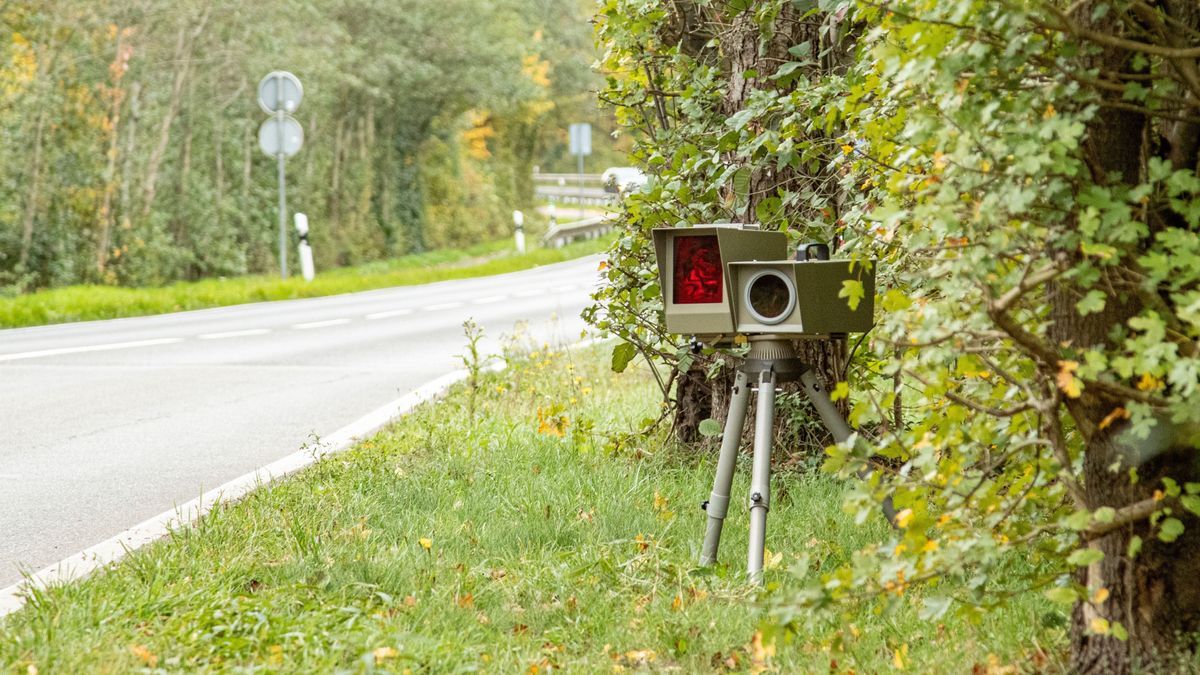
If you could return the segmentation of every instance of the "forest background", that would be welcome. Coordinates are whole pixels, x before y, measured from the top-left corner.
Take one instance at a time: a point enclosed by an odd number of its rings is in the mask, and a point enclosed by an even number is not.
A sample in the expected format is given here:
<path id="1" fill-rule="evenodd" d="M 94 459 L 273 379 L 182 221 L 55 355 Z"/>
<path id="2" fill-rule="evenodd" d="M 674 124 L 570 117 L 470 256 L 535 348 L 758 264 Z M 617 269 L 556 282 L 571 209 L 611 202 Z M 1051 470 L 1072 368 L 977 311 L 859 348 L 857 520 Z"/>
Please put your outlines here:
<path id="1" fill-rule="evenodd" d="M 0 2 L 0 165 L 0 295 L 81 283 L 138 286 L 269 271 L 276 267 L 276 168 L 257 148 L 257 128 L 265 117 L 256 104 L 257 82 L 272 69 L 292 70 L 304 84 L 305 96 L 296 116 L 305 129 L 305 148 L 288 162 L 289 207 L 309 214 L 317 267 L 343 266 L 434 248 L 453 248 L 508 234 L 512 210 L 533 207 L 532 173 L 536 166 L 574 170 L 566 151 L 566 127 L 573 121 L 597 125 L 596 168 L 616 151 L 602 139 L 612 124 L 595 104 L 590 2 L 516 1 L 271 0 L 250 5 L 229 0 Z"/>

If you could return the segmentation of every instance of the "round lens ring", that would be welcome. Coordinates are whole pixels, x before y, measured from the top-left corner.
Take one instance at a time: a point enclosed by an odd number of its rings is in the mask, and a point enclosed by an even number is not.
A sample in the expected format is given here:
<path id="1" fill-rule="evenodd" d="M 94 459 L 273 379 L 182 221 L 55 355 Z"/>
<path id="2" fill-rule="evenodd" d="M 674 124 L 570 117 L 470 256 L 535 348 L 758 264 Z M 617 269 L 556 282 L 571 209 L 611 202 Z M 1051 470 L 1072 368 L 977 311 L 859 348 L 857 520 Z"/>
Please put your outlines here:
<path id="1" fill-rule="evenodd" d="M 792 281 L 777 270 L 764 270 L 755 274 L 746 285 L 745 300 L 748 311 L 758 321 L 767 325 L 773 325 L 783 322 L 792 314 L 796 304 L 796 295 Z"/>

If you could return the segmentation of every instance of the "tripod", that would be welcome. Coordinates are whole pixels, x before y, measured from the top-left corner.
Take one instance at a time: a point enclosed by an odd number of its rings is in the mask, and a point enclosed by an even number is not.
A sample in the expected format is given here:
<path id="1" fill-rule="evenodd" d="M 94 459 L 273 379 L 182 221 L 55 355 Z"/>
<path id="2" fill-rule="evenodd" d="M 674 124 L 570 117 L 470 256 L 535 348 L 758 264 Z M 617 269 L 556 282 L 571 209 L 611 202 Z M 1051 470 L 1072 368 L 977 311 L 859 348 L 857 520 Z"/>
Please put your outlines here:
<path id="1" fill-rule="evenodd" d="M 757 383 L 757 397 L 749 507 L 750 513 L 749 546 L 747 571 L 752 581 L 761 582 L 764 555 L 766 524 L 770 503 L 770 463 L 776 387 L 780 382 L 799 381 L 822 421 L 838 443 L 850 438 L 851 429 L 828 395 L 824 386 L 812 368 L 798 359 L 790 341 L 775 335 L 750 337 L 751 347 L 745 361 L 736 374 L 712 491 L 709 498 L 701 505 L 707 513 L 707 527 L 699 564 L 707 566 L 715 563 L 724 519 L 727 515 L 734 472 L 745 423 L 749 397 L 748 382 L 752 376 Z"/>

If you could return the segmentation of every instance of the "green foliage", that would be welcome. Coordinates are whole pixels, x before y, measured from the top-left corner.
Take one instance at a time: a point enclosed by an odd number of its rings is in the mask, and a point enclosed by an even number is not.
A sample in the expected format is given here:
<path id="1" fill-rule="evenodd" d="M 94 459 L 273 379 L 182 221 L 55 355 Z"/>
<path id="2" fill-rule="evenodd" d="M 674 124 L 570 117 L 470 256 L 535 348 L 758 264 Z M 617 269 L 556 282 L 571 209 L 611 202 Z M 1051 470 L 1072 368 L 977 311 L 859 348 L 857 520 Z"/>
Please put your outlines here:
<path id="1" fill-rule="evenodd" d="M 174 281 L 267 272 L 277 267 L 276 162 L 257 151 L 256 130 L 264 116 L 254 101 L 259 77 L 286 66 L 303 80 L 306 95 L 295 117 L 305 126 L 306 148 L 288 162 L 289 209 L 309 214 L 317 266 L 324 269 L 434 248 L 467 245 L 509 232 L 511 210 L 532 203 L 531 169 L 558 139 L 559 116 L 580 109 L 588 98 L 590 52 L 583 2 L 321 0 L 272 0 L 251 6 L 231 1 L 104 0 L 84 3 L 56 0 L 36 3 L 5 3 L 0 9 L 0 151 L 9 159 L 0 170 L 0 288 L 17 292 L 74 284 L 157 286 Z"/>
<path id="2" fill-rule="evenodd" d="M 1096 619 L 1074 625 L 1080 649 L 1109 649 L 1115 664 L 1155 657 L 1110 646 L 1127 634 L 1126 621 L 1144 621 L 1141 632 L 1187 630 L 1198 608 L 1158 615 L 1104 600 L 1149 555 L 1145 572 L 1185 586 L 1197 552 L 1195 499 L 1181 500 L 1180 483 L 1195 482 L 1200 423 L 1200 182 L 1194 133 L 1200 123 L 1200 83 L 1194 55 L 1200 17 L 1189 3 L 1020 3 L 961 0 L 873 2 L 659 3 L 613 0 L 602 4 L 600 28 L 610 91 L 627 123 L 651 128 L 641 150 L 658 180 L 626 206 L 628 228 L 610 253 L 613 267 L 592 318 L 600 325 L 671 363 L 684 355 L 674 337 L 664 335 L 647 231 L 652 226 L 739 219 L 754 193 L 742 171 L 768 161 L 838 184 L 836 204 L 819 200 L 825 190 L 789 190 L 758 202 L 753 216 L 804 234 L 837 232 L 850 256 L 878 259 L 879 322 L 849 372 L 853 421 L 866 445 L 831 448 L 824 468 L 850 480 L 862 474 L 873 454 L 898 470 L 855 486 L 845 505 L 863 523 L 877 517 L 879 500 L 890 494 L 900 510 L 894 535 L 870 544 L 799 593 L 775 599 L 777 622 L 795 631 L 836 622 L 845 604 L 878 597 L 888 612 L 911 604 L 914 589 L 929 589 L 916 603 L 929 619 L 953 613 L 975 621 L 1032 589 L 1061 602 L 1085 602 Z M 772 17 L 802 7 L 827 43 L 799 42 L 785 50 L 793 58 L 727 119 L 715 101 L 737 85 L 721 67 L 745 45 L 731 26 L 758 25 L 760 50 L 774 38 Z M 677 126 L 655 128 L 656 91 L 669 95 Z M 695 20 L 680 33 L 668 32 L 684 14 Z M 686 49 L 695 38 L 726 51 Z M 862 288 L 846 287 L 843 299 L 857 302 Z M 1009 563 L 1016 551 L 1030 564 L 1018 570 Z M 1170 50 L 1181 34 L 1190 51 Z M 848 45 L 840 62 L 834 45 Z"/>

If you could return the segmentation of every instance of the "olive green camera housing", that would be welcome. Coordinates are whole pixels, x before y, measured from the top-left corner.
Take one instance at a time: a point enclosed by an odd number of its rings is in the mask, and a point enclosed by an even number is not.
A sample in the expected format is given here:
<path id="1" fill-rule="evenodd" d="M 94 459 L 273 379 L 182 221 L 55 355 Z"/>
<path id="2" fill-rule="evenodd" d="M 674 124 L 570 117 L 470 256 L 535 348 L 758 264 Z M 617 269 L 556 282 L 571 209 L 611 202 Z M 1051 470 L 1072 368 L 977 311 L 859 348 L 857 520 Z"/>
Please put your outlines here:
<path id="1" fill-rule="evenodd" d="M 667 329 L 672 333 L 711 336 L 734 336 L 734 300 L 735 290 L 730 282 L 728 264 L 735 261 L 776 260 L 787 258 L 787 238 L 782 232 L 763 231 L 734 225 L 699 225 L 687 228 L 655 228 L 653 234 Z"/>
<path id="2" fill-rule="evenodd" d="M 734 288 L 735 326 L 738 333 L 755 334 L 767 333 L 813 337 L 869 331 L 873 325 L 875 278 L 874 270 L 847 260 L 782 261 L 734 262 L 729 264 L 729 275 Z M 853 310 L 848 299 L 840 296 L 846 281 L 856 281 L 862 283 L 864 295 Z"/>
<path id="3" fill-rule="evenodd" d="M 712 345 L 730 341 L 738 334 L 774 334 L 801 337 L 815 337 L 868 331 L 873 325 L 875 265 L 841 260 L 788 260 L 786 235 L 781 232 L 764 231 L 740 225 L 700 225 L 688 228 L 656 228 L 653 232 L 667 331 L 696 336 Z M 853 311 L 841 295 L 845 280 L 860 281 L 865 293 Z"/>

